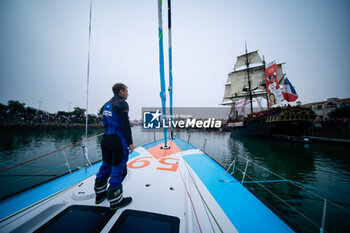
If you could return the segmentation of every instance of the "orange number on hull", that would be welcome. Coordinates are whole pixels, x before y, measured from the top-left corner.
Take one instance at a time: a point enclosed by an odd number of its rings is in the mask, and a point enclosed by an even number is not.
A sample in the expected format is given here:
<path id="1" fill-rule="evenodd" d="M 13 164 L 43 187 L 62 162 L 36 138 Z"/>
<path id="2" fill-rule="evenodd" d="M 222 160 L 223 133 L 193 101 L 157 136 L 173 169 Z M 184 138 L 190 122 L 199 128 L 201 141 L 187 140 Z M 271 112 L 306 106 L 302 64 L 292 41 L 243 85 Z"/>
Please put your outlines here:
<path id="1" fill-rule="evenodd" d="M 131 162 L 127 165 L 128 168 L 135 169 L 147 167 L 150 163 L 151 162 L 147 160 L 143 160 L 141 159 L 151 158 L 153 157 L 142 157 L 137 159 L 136 159 Z M 137 165 L 134 164 L 136 163 L 144 163 L 142 164 L 137 166 Z"/>
<path id="2" fill-rule="evenodd" d="M 167 157 L 159 159 L 159 163 L 164 165 L 168 165 L 172 166 L 170 168 L 158 167 L 157 170 L 163 170 L 176 172 L 178 167 L 178 164 L 170 163 L 166 162 L 166 160 L 172 160 L 179 161 L 179 159 L 171 158 L 165 158 Z"/>

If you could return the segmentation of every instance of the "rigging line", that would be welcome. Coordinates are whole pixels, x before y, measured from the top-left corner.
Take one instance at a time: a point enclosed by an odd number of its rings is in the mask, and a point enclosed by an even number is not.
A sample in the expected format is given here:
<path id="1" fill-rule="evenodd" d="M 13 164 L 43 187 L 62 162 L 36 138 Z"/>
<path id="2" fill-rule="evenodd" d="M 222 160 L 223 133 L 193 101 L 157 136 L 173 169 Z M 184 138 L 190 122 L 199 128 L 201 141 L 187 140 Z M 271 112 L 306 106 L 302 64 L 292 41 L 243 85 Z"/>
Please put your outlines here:
<path id="1" fill-rule="evenodd" d="M 46 166 L 32 165 L 24 164 L 23 166 L 29 167 L 40 168 L 55 169 L 59 169 L 66 170 L 69 168 L 65 167 L 58 167 Z M 78 167 L 74 167 L 71 169 L 78 169 Z"/>
<path id="2" fill-rule="evenodd" d="M 187 164 L 184 159 L 182 150 L 181 152 L 182 158 L 183 159 L 187 170 L 191 178 L 191 179 L 195 186 L 197 191 L 206 207 L 210 213 L 216 224 L 222 233 L 223 231 L 215 217 L 213 213 L 212 212 L 204 199 L 204 198 L 199 190 L 198 186 L 197 186 L 196 182 L 193 177 L 189 169 Z M 209 220 L 210 222 L 210 219 Z"/>
<path id="3" fill-rule="evenodd" d="M 168 0 L 168 44 L 169 54 L 168 52 L 169 60 L 169 85 L 168 89 L 169 93 L 170 111 L 170 130 L 171 138 L 173 138 L 173 85 L 172 66 L 172 39 L 171 20 L 171 0 Z"/>
<path id="4" fill-rule="evenodd" d="M 6 183 L 5 184 L 4 186 L 15 183 L 19 183 L 17 182 L 28 179 L 33 177 L 46 176 L 60 176 L 66 174 L 68 174 L 68 171 L 67 173 L 59 174 L 52 175 L 44 174 L 46 172 L 40 171 L 37 172 L 37 173 L 26 175 L 0 175 L 1 176 L 25 176 L 19 179 L 13 180 Z M 56 169 L 53 167 L 46 167 L 31 165 L 27 165 L 25 164 L 21 166 L 23 166 L 34 167 L 52 169 Z M 67 170 L 67 167 L 63 168 L 55 168 L 58 169 Z M 74 169 L 80 169 L 79 167 L 73 168 Z"/>
<path id="5" fill-rule="evenodd" d="M 39 172 L 32 174 L 26 176 L 19 179 L 13 180 L 8 182 L 3 185 L 4 186 L 11 184 L 18 183 L 20 181 L 22 181 L 33 177 L 42 176 L 50 176 L 45 174 L 44 175 L 45 171 L 43 172 L 44 171 L 39 171 Z M 62 174 L 58 174 L 54 175 L 54 176 L 58 177 L 62 175 L 69 175 L 69 172 L 66 172 Z M 77 169 L 82 169 L 81 167 L 77 167 Z M 5 175 L 0 175 L 1 176 L 7 176 Z M 28 165 L 23 165 L 26 166 L 30 166 Z M 66 168 L 65 168 L 66 170 L 68 169 Z"/>
<path id="6" fill-rule="evenodd" d="M 334 202 L 327 199 L 327 204 L 328 202 L 341 209 L 345 211 L 350 213 L 350 210 L 345 208 L 346 207 L 343 207 L 340 205 Z M 324 199 L 325 201 L 325 198 Z"/>
<path id="7" fill-rule="evenodd" d="M 258 181 L 246 181 L 243 183 L 270 183 L 287 182 L 291 182 L 296 183 L 298 184 L 306 187 L 312 189 L 322 192 L 326 193 L 327 194 L 336 196 L 342 198 L 350 200 L 350 198 L 334 193 L 324 190 L 311 186 L 304 184 L 301 183 L 296 181 L 290 180 L 262 180 Z M 328 202 L 328 199 L 327 200 Z"/>
<path id="8" fill-rule="evenodd" d="M 6 186 L 11 184 L 18 183 L 20 181 L 26 180 L 33 177 L 38 176 L 44 175 L 45 177 L 45 172 L 41 171 L 38 172 L 33 174 L 31 174 L 29 175 L 18 179 L 12 180 L 11 180 L 8 182 L 3 182 L 2 186 L 5 186 L 6 188 Z M 58 176 L 59 176 L 59 174 L 55 175 Z M 68 171 L 67 174 L 69 173 Z"/>
<path id="9" fill-rule="evenodd" d="M 208 219 L 214 233 L 215 233 L 215 230 L 209 215 L 208 212 L 209 208 L 206 204 L 206 203 L 201 195 L 200 195 L 202 203 L 206 213 Z M 200 194 L 200 193 L 197 186 L 195 181 L 194 180 L 188 167 L 187 166 L 186 162 L 185 164 L 186 168 L 188 173 L 189 173 L 193 183 L 195 184 L 196 188 L 198 193 Z M 182 159 L 184 160 L 183 155 L 181 150 Z M 212 215 L 211 211 L 210 214 Z M 212 218 L 214 219 L 213 215 Z M 219 225 L 218 227 L 220 228 Z"/>
<path id="10" fill-rule="evenodd" d="M 190 194 L 186 186 L 183 176 L 181 172 L 180 166 L 178 166 L 179 173 L 181 177 L 183 184 L 186 190 L 186 192 L 190 200 L 192 207 L 194 211 L 195 216 L 200 232 L 202 233 L 202 230 L 200 226 L 198 218 L 193 202 Z"/>
<path id="11" fill-rule="evenodd" d="M 141 135 L 137 137 L 134 141 L 134 144 L 136 147 L 136 143 L 147 134 L 139 134 Z"/>
<path id="12" fill-rule="evenodd" d="M 264 186 L 262 184 L 258 183 L 257 184 L 259 185 L 274 196 L 278 199 L 283 203 L 293 210 L 300 214 L 302 216 L 309 221 L 319 228 L 321 227 L 312 220 L 296 209 L 281 198 L 277 195 L 275 194 Z M 251 179 L 251 180 L 255 181 L 252 177 L 247 174 L 245 175 Z M 243 173 L 243 171 L 238 168 L 237 169 Z"/>
<path id="13" fill-rule="evenodd" d="M 322 199 L 326 199 L 321 196 L 315 193 L 310 191 L 295 183 L 290 180 L 286 179 L 286 178 L 275 173 L 264 167 L 253 161 L 250 162 L 256 165 L 276 176 L 284 180 L 286 180 L 290 182 L 292 184 L 304 190 L 305 191 L 310 193 Z M 236 155 L 245 159 L 248 159 L 244 157 L 242 157 L 244 156 Z"/>
<path id="14" fill-rule="evenodd" d="M 305 191 L 310 193 L 323 200 L 326 199 L 320 195 L 316 193 L 306 189 L 301 185 L 298 184 L 298 182 L 295 182 L 287 179 L 275 173 L 260 165 L 252 161 L 250 162 L 254 164 L 255 164 L 260 167 L 274 175 L 289 182 L 294 185 L 304 190 Z M 345 211 L 350 213 L 350 210 L 343 207 L 330 200 L 327 199 L 327 201 L 332 204 Z M 246 158 L 238 155 L 236 155 L 245 159 L 248 159 Z"/>
<path id="15" fill-rule="evenodd" d="M 332 195 L 340 197 L 345 199 L 350 200 L 350 198 L 334 193 L 324 190 L 314 187 L 309 185 L 303 184 L 299 182 L 291 180 L 288 181 L 290 181 L 306 187 L 312 189 L 322 192 Z M 327 201 L 329 201 L 328 198 Z"/>
<path id="16" fill-rule="evenodd" d="M 65 147 L 59 149 L 45 154 L 32 159 L 26 161 L 12 166 L 8 167 L 4 169 L 0 170 L 0 173 L 14 168 L 27 163 L 38 159 L 49 155 L 60 151 L 71 147 L 79 144 L 96 137 L 103 135 L 105 133 L 102 133 L 91 137 L 75 143 Z"/>
<path id="17" fill-rule="evenodd" d="M 85 135 L 87 139 L 88 125 L 88 105 L 89 87 L 90 69 L 90 59 L 91 41 L 91 34 L 92 14 L 92 1 L 94 0 L 90 0 L 90 6 L 89 23 L 89 31 L 88 48 L 88 55 L 87 72 L 87 83 L 86 100 L 86 114 L 85 131 Z"/>
<path id="18" fill-rule="evenodd" d="M 16 174 L 12 175 L 11 174 L 7 175 L 0 175 L 0 177 L 20 177 L 24 176 L 25 177 L 29 176 L 28 174 Z M 40 177 L 45 176 L 49 176 L 53 177 L 57 176 L 56 174 L 50 175 L 52 174 L 45 174 L 41 175 L 30 175 L 31 176 L 33 177 L 34 176 L 38 176 Z M 16 181 L 18 181 L 17 179 Z"/>
<path id="19" fill-rule="evenodd" d="M 26 176 L 19 179 L 13 180 L 8 182 L 3 185 L 4 186 L 11 184 L 18 183 L 20 181 L 22 181 L 33 177 L 42 176 L 49 176 L 45 174 L 44 175 L 45 171 L 44 172 L 42 171 L 38 171 L 37 173 L 31 174 Z M 59 174 L 54 175 L 57 177 L 59 176 L 68 174 L 70 172 L 65 172 L 67 173 Z M 22 165 L 25 166 L 31 166 L 29 165 Z M 78 167 L 77 169 L 82 169 Z M 65 169 L 67 169 L 66 167 Z M 5 174 L 4 176 L 6 176 Z"/>
<path id="20" fill-rule="evenodd" d="M 203 200 L 202 199 L 202 203 L 206 214 L 208 219 L 209 219 L 209 222 L 214 233 L 215 233 L 215 230 L 209 215 L 208 210 L 208 209 L 205 204 Z"/>
<path id="21" fill-rule="evenodd" d="M 229 166 L 224 175 L 225 176 L 228 172 L 235 161 L 237 159 L 234 159 Z"/>
<path id="22" fill-rule="evenodd" d="M 201 198 L 202 202 L 205 206 L 207 210 L 208 210 L 216 224 L 220 231 L 223 232 L 223 231 L 214 215 L 208 205 L 204 199 L 204 198 L 199 190 L 198 186 L 197 186 L 196 182 L 193 177 L 191 173 L 188 168 L 187 164 L 185 162 L 186 167 L 195 186 L 197 191 L 199 194 Z M 210 224 L 212 225 L 210 218 L 208 217 Z"/>

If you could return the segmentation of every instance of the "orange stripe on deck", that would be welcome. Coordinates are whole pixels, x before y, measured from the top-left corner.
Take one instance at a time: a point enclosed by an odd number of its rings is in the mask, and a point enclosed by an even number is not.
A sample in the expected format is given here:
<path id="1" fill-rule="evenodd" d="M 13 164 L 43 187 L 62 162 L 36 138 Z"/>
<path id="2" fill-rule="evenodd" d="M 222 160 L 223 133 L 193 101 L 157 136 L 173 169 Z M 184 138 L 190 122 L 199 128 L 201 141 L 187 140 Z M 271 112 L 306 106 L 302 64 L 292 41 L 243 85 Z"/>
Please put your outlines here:
<path id="1" fill-rule="evenodd" d="M 168 146 L 170 146 L 170 149 L 164 150 L 166 149 L 160 149 L 166 144 L 164 143 L 161 144 L 148 149 L 147 151 L 151 154 L 152 154 L 154 158 L 159 159 L 176 153 L 181 152 L 181 149 L 172 141 L 168 141 Z"/>

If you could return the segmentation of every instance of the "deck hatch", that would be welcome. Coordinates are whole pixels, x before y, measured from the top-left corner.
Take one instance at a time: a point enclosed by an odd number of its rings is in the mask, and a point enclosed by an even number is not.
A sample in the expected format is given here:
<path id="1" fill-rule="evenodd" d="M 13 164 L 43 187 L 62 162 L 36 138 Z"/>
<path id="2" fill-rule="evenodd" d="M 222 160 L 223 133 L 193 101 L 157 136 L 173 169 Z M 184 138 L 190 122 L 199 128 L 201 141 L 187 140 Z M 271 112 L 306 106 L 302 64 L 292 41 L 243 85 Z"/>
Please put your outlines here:
<path id="1" fill-rule="evenodd" d="M 50 233 L 75 232 L 100 232 L 112 216 L 112 214 L 107 207 L 87 206 L 77 205 L 73 205 L 68 207 L 62 211 L 57 215 L 51 219 L 46 223 L 36 230 L 35 233 L 44 232 Z"/>
<path id="2" fill-rule="evenodd" d="M 179 218 L 171 216 L 154 213 L 134 210 L 128 210 L 123 211 L 121 215 L 117 221 L 109 232 L 114 233 L 151 233 L 149 232 L 156 233 L 179 233 L 179 226 L 180 222 Z"/>

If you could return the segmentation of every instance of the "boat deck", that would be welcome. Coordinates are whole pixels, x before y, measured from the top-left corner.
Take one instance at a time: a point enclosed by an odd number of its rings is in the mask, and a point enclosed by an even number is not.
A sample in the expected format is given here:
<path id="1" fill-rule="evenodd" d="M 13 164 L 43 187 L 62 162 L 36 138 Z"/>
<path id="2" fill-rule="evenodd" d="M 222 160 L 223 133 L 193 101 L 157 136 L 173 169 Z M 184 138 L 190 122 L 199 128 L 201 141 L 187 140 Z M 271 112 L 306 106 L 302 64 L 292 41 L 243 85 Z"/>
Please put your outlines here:
<path id="1" fill-rule="evenodd" d="M 166 150 L 160 149 L 164 141 L 154 142 L 138 148 L 130 155 L 128 165 L 128 174 L 123 183 L 124 197 L 130 196 L 134 199 L 130 205 L 113 213 L 107 223 L 102 226 L 102 232 L 108 232 L 115 227 L 116 222 L 129 211 L 140 213 L 146 212 L 150 214 L 156 214 L 179 220 L 179 228 L 177 232 L 293 232 L 293 230 L 265 205 L 234 178 L 219 165 L 205 154 L 183 140 L 177 138 L 169 141 L 170 149 Z M 0 232 L 33 232 L 69 206 L 97 206 L 109 208 L 109 204 L 107 200 L 98 205 L 95 205 L 95 196 L 93 188 L 95 176 L 100 164 L 96 164 L 85 171 L 81 170 L 59 178 L 15 196 L 1 203 L 1 217 Z"/>

